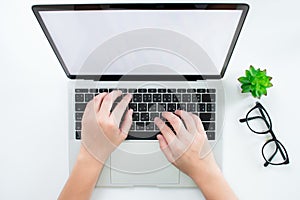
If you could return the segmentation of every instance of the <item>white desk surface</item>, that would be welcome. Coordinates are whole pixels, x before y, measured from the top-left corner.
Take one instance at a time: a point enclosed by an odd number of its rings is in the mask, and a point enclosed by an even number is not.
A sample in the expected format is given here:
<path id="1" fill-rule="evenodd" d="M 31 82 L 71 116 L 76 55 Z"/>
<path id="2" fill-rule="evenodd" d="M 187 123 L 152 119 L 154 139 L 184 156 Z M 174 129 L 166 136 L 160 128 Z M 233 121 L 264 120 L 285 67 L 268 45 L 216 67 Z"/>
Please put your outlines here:
<path id="1" fill-rule="evenodd" d="M 249 14 L 224 78 L 224 86 L 227 94 L 226 101 L 226 115 L 223 134 L 224 142 L 224 175 L 240 199 L 300 199 L 299 183 L 300 179 L 300 132 L 298 127 L 300 108 L 298 103 L 300 99 L 298 85 L 300 70 L 300 23 L 299 0 L 263 0 L 249 0 L 250 8 Z M 1 76 L 0 80 L 1 90 L 0 106 L 1 110 L 0 121 L 1 125 L 0 138 L 0 199 L 56 199 L 62 188 L 68 176 L 67 123 L 67 79 L 34 16 L 31 10 L 31 5 L 46 3 L 91 3 L 87 1 L 75 0 L 71 2 L 66 0 L 38 1 L 5 0 L 1 2 L 0 11 L 0 62 Z M 255 99 L 247 95 L 240 94 L 239 84 L 236 80 L 250 64 L 263 68 L 267 68 L 268 74 L 272 76 L 274 87 L 270 89 L 268 97 L 263 97 L 261 101 L 270 113 L 274 126 L 274 130 L 277 136 L 287 148 L 291 163 L 287 166 L 274 167 L 270 166 L 264 169 L 261 148 L 265 140 L 264 136 L 258 136 L 251 133 L 246 126 L 239 123 L 238 119 L 246 114 L 247 110 L 254 105 Z M 140 187 L 136 188 L 118 188 L 96 189 L 92 199 L 174 199 L 199 199 L 199 193 L 198 189 L 168 189 Z M 229 2 L 238 2 L 233 0 Z"/>

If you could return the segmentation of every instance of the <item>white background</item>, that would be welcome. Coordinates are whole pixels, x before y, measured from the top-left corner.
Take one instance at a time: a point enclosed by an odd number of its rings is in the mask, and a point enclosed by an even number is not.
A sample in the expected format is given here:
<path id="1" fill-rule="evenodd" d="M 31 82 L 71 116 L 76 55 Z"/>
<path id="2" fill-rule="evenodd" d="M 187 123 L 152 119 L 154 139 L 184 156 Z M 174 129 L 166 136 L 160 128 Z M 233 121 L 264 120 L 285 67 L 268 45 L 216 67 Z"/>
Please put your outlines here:
<path id="1" fill-rule="evenodd" d="M 251 6 L 249 15 L 224 78 L 224 85 L 227 93 L 226 102 L 226 119 L 224 125 L 224 175 L 240 199 L 258 200 L 273 199 L 300 199 L 299 183 L 300 179 L 300 151 L 299 146 L 300 132 L 298 128 L 299 120 L 299 94 L 298 83 L 300 71 L 300 22 L 299 1 L 269 0 L 254 0 L 248 2 Z M 0 120 L 1 126 L 0 137 L 1 141 L 0 150 L 0 199 L 56 199 L 62 188 L 68 176 L 67 125 L 67 79 L 30 9 L 32 4 L 51 3 L 88 3 L 88 1 L 67 1 L 63 0 L 43 1 L 36 1 L 6 0 L 1 2 L 0 13 L 0 38 L 1 96 L 0 100 L 1 110 Z M 255 99 L 246 94 L 240 94 L 239 84 L 236 80 L 251 63 L 257 67 L 267 68 L 268 74 L 272 76 L 274 87 L 269 90 L 269 95 L 260 100 L 269 112 L 272 118 L 276 135 L 287 148 L 291 162 L 289 166 L 271 167 L 264 168 L 260 150 L 266 138 L 250 133 L 245 124 L 241 125 L 238 121 L 254 103 Z M 199 191 L 196 189 L 120 188 L 96 189 L 92 199 L 180 199 L 199 199 Z"/>

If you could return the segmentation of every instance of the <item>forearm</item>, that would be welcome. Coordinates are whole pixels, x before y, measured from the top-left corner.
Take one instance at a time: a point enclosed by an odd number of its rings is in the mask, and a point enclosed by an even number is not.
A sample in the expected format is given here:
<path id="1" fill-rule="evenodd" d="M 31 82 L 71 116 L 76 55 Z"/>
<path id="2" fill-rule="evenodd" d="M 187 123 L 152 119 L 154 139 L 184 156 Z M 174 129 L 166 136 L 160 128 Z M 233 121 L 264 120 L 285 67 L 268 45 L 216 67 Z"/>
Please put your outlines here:
<path id="1" fill-rule="evenodd" d="M 72 199 L 85 200 L 90 199 L 92 193 L 99 176 L 103 167 L 103 164 L 94 159 L 86 150 L 83 146 L 81 146 L 79 155 L 78 156 L 76 163 L 68 180 L 63 189 L 58 199 L 62 200 L 67 199 Z"/>
<path id="2" fill-rule="evenodd" d="M 219 168 L 217 168 L 213 170 L 209 169 L 203 171 L 203 168 L 201 174 L 195 174 L 192 178 L 196 184 L 202 192 L 206 199 L 211 200 L 211 199 L 216 200 L 222 199 L 227 200 L 233 200 L 237 199 L 237 198 L 227 182 L 226 181 L 224 177 Z"/>

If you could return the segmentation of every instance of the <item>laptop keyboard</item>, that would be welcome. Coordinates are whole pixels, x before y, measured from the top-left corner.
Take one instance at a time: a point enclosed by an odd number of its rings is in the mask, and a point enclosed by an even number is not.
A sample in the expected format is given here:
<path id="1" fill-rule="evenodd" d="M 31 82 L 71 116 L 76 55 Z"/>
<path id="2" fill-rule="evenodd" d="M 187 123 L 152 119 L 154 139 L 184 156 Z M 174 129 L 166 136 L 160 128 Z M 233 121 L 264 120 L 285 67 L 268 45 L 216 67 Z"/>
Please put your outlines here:
<path id="1" fill-rule="evenodd" d="M 129 108 L 133 109 L 133 122 L 127 139 L 156 139 L 156 135 L 159 133 L 159 129 L 154 123 L 154 118 L 159 117 L 165 121 L 162 116 L 162 112 L 165 111 L 173 112 L 176 110 L 183 110 L 191 112 L 200 117 L 209 140 L 215 140 L 216 118 L 216 90 L 212 88 L 210 89 L 198 88 L 194 89 L 178 88 L 117 88 L 123 92 L 123 94 L 130 93 L 133 95 L 132 100 L 129 104 Z M 81 120 L 87 103 L 96 95 L 103 92 L 110 92 L 117 89 L 113 88 L 108 89 L 106 88 L 77 88 L 75 91 L 75 138 L 80 141 L 81 137 Z M 122 98 L 121 96 L 114 102 L 112 110 Z M 166 124 L 172 128 L 168 121 Z"/>

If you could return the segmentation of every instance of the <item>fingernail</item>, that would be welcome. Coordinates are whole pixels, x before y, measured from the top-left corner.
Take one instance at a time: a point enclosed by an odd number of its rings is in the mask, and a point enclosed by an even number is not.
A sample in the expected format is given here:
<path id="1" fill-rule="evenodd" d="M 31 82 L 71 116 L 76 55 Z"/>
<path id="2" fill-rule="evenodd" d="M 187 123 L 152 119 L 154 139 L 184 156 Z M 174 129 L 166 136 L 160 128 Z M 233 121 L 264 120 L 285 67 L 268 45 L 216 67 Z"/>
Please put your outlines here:
<path id="1" fill-rule="evenodd" d="M 159 141 L 161 139 L 161 135 L 159 134 L 156 136 Z"/>
<path id="2" fill-rule="evenodd" d="M 133 109 L 129 109 L 129 114 L 132 115 L 133 113 Z"/>

